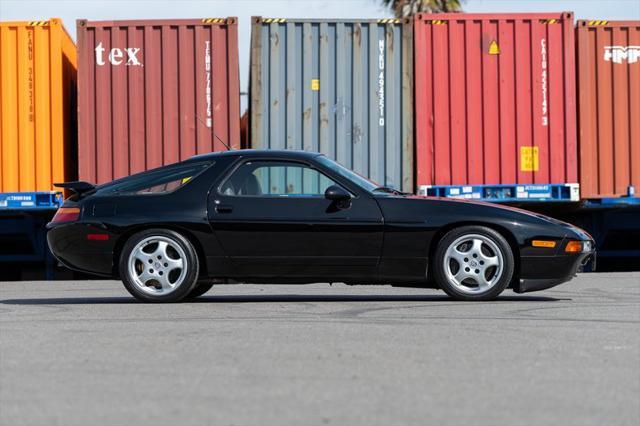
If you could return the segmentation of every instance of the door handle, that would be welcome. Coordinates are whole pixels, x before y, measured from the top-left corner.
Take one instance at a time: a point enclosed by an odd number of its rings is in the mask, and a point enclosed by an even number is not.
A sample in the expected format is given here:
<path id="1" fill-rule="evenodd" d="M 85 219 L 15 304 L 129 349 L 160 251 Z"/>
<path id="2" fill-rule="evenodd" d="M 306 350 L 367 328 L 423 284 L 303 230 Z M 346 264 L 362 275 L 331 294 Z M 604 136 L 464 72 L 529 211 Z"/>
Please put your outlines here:
<path id="1" fill-rule="evenodd" d="M 222 214 L 223 213 L 230 213 L 233 211 L 233 207 L 229 205 L 216 205 L 215 207 L 215 211 L 218 213 Z"/>

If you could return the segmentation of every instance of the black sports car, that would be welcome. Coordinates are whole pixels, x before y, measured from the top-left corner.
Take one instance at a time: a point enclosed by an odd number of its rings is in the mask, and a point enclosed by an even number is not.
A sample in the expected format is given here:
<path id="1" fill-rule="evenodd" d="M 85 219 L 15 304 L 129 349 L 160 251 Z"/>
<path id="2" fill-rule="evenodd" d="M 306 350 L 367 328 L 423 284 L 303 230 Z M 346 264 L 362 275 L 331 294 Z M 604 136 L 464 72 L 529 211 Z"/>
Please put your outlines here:
<path id="1" fill-rule="evenodd" d="M 202 155 L 177 163 L 97 186 L 82 181 L 58 185 L 74 191 L 48 225 L 48 244 L 59 261 L 72 269 L 121 279 L 129 292 L 138 299 L 155 302 L 171 302 L 202 295 L 215 283 L 237 282 L 276 283 L 342 282 L 349 284 L 383 284 L 441 289 L 457 300 L 491 300 L 508 287 L 519 293 L 545 289 L 570 280 L 581 266 L 595 256 L 592 238 L 581 229 L 538 214 L 488 203 L 413 196 L 377 185 L 320 154 L 295 151 L 263 151 L 244 150 Z"/>

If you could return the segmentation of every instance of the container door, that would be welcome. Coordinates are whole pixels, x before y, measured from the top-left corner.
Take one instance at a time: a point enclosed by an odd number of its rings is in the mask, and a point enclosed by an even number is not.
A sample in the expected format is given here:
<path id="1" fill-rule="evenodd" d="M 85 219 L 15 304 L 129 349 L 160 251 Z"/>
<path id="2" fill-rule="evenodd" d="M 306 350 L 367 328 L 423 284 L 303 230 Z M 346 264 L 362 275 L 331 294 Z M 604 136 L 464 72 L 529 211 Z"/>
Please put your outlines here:
<path id="1" fill-rule="evenodd" d="M 324 197 L 325 188 L 338 183 L 331 178 L 306 164 L 288 161 L 254 161 L 241 163 L 212 194 L 209 201 L 209 218 L 213 228 L 226 253 L 234 263 L 238 276 L 247 277 L 265 277 L 272 276 L 299 278 L 307 277 L 338 278 L 361 277 L 375 279 L 382 243 L 382 214 L 376 202 L 372 199 L 364 196 L 352 197 L 349 205 L 340 206 Z"/>

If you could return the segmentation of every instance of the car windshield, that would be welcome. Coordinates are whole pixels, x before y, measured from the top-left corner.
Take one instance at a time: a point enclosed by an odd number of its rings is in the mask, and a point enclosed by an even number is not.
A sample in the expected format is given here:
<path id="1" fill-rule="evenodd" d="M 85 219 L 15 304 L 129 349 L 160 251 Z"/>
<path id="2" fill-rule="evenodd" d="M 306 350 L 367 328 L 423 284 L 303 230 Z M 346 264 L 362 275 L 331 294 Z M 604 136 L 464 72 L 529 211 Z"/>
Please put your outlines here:
<path id="1" fill-rule="evenodd" d="M 381 187 L 380 185 L 373 181 L 364 177 L 359 174 L 348 169 L 336 162 L 330 159 L 323 155 L 321 155 L 315 158 L 318 162 L 351 181 L 357 184 L 361 187 L 370 192 L 372 192 Z"/>

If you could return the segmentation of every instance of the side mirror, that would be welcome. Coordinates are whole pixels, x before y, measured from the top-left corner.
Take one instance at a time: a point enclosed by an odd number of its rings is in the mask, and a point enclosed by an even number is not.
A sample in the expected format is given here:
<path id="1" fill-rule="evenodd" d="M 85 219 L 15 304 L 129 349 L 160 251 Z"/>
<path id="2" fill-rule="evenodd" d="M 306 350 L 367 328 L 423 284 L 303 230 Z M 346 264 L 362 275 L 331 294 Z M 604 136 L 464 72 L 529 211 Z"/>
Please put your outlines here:
<path id="1" fill-rule="evenodd" d="M 350 200 L 351 196 L 349 192 L 337 185 L 330 185 L 326 190 L 324 195 L 326 199 L 337 202 L 341 202 L 345 201 Z"/>

